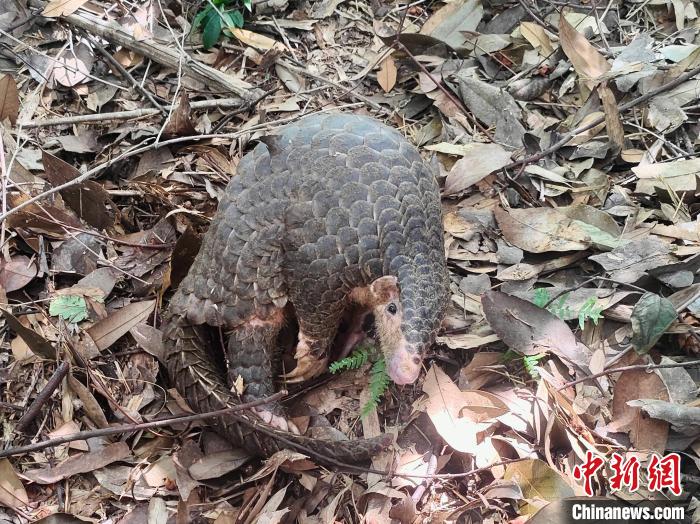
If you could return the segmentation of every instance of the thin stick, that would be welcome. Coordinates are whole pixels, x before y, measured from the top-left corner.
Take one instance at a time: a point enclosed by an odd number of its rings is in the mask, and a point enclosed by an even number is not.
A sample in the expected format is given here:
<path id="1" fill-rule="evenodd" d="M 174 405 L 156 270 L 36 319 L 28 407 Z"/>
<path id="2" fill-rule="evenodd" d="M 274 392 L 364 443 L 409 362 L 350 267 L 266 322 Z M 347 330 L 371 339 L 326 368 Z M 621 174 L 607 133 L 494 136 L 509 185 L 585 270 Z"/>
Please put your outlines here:
<path id="1" fill-rule="evenodd" d="M 68 372 L 69 368 L 68 362 L 63 361 L 56 369 L 51 377 L 24 414 L 16 424 L 15 429 L 18 432 L 23 432 L 26 428 L 36 417 L 45 403 L 49 400 L 51 396 Z"/>
<path id="2" fill-rule="evenodd" d="M 578 384 L 615 373 L 634 370 L 649 370 L 666 368 L 691 367 L 700 366 L 700 360 L 691 361 L 683 363 L 661 364 L 641 364 L 625 366 L 610 369 L 594 374 L 567 383 L 556 389 L 559 391 Z"/>
<path id="3" fill-rule="evenodd" d="M 150 101 L 152 105 L 162 113 L 167 115 L 167 112 L 159 102 L 154 98 L 152 94 L 141 85 L 117 60 L 86 31 L 82 30 L 81 31 L 90 41 L 92 46 L 97 49 L 116 71 L 118 71 L 120 75 L 130 82 L 134 88 Z"/>
<path id="4" fill-rule="evenodd" d="M 89 438 L 105 436 L 167 426 L 176 423 L 186 423 L 214 418 L 231 414 L 240 411 L 282 399 L 286 393 L 283 390 L 268 397 L 207 413 L 172 417 L 139 424 L 124 424 L 112 427 L 78 432 L 24 446 L 12 447 L 5 450 L 0 450 L 0 458 L 8 457 L 36 451 L 78 440 L 85 440 Z"/>
<path id="5" fill-rule="evenodd" d="M 97 122 L 115 120 L 124 120 L 149 116 L 157 114 L 161 111 L 156 108 L 144 108 L 135 110 L 70 116 L 25 123 L 24 128 L 31 128 L 87 122 Z M 236 108 L 246 104 L 239 98 L 222 98 L 224 99 L 208 100 L 191 102 L 189 106 L 193 109 L 204 109 L 220 107 L 222 108 L 231 107 Z M 170 110 L 172 106 L 167 104 L 163 109 Z"/>
<path id="6" fill-rule="evenodd" d="M 139 147 L 123 153 L 100 164 L 77 177 L 65 183 L 49 189 L 23 202 L 0 215 L 0 221 L 4 221 L 9 216 L 28 206 L 29 206 L 50 195 L 81 183 L 114 164 L 123 160 L 151 150 L 173 144 L 215 138 L 227 138 L 232 139 L 262 129 L 269 128 L 272 126 L 266 123 L 252 126 L 244 130 L 232 133 L 226 133 L 208 134 L 179 137 Z M 275 125 L 279 125 L 299 119 L 302 115 L 296 115 L 291 117 L 279 119 L 274 122 Z M 326 108 L 316 112 L 319 113 L 337 110 L 339 107 Z"/>

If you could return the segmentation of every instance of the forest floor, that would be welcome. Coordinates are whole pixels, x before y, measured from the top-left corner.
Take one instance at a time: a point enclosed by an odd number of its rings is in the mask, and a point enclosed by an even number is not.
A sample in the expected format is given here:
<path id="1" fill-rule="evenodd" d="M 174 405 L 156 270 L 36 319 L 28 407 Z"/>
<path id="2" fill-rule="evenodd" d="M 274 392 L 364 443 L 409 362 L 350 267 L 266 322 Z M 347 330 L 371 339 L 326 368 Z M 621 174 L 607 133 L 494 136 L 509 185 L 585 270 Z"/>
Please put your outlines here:
<path id="1" fill-rule="evenodd" d="M 680 0 L 575 4 L 552 0 L 469 0 L 401 2 L 325 0 L 251 8 L 238 0 L 113 2 L 94 0 L 0 0 L 0 166 L 1 184 L 0 277 L 0 522 L 100 523 L 563 522 L 569 513 L 562 499 L 600 494 L 632 506 L 648 499 L 684 508 L 687 522 L 700 519 L 700 406 L 699 402 L 700 226 L 698 222 L 700 27 L 695 3 Z M 435 167 L 443 198 L 445 249 L 451 276 L 451 301 L 441 332 L 416 385 L 390 387 L 376 408 L 360 416 L 371 395 L 371 364 L 289 389 L 295 423 L 317 437 L 354 438 L 393 433 L 396 443 L 374 458 L 366 473 L 324 466 L 298 449 L 257 460 L 215 435 L 206 419 L 143 428 L 139 423 L 188 414 L 189 408 L 168 381 L 161 360 L 161 315 L 191 262 L 226 185 L 243 155 L 262 137 L 289 122 L 322 110 L 370 115 L 401 131 Z"/>

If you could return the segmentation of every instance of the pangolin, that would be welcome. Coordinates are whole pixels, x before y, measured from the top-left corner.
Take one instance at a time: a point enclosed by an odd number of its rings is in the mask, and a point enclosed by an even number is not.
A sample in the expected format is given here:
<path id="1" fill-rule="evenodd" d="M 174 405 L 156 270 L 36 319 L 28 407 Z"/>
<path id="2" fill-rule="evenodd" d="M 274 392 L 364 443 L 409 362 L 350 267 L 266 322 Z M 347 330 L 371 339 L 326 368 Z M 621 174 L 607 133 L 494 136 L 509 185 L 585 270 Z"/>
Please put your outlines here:
<path id="1" fill-rule="evenodd" d="M 361 318 L 371 313 L 390 377 L 398 384 L 412 384 L 420 374 L 423 353 L 433 343 L 447 304 L 449 279 L 444 252 L 439 190 L 434 172 L 402 134 L 370 117 L 340 113 L 321 113 L 304 117 L 266 137 L 242 159 L 225 192 L 196 259 L 171 300 L 163 319 L 166 367 L 176 387 L 195 410 L 211 411 L 238 404 L 241 399 L 230 390 L 234 383 L 244 382 L 243 402 L 272 395 L 279 367 L 275 341 L 291 310 L 300 327 L 295 355 L 298 366 L 284 377 L 289 381 L 305 380 L 325 370 L 330 348 L 343 315 L 351 306 Z M 267 406 L 250 415 L 233 415 L 217 422 L 216 429 L 234 443 L 260 455 L 268 455 L 292 443 L 346 461 L 366 459 L 388 442 L 386 438 L 349 441 L 322 441 L 299 436 L 279 405 Z M 228 381 L 224 379 L 210 348 L 219 346 L 220 333 L 225 334 Z M 346 351 L 360 338 L 356 326 L 345 339 Z M 269 429 L 263 433 L 254 430 L 263 423 Z"/>

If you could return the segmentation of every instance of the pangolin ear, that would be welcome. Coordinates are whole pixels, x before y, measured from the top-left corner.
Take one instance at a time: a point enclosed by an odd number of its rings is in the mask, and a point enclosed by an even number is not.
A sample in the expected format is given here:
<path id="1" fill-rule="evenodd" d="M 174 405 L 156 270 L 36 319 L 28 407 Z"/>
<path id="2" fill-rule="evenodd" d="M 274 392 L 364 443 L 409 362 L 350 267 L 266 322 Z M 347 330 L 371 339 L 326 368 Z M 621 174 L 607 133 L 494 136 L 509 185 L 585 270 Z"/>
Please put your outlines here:
<path id="1" fill-rule="evenodd" d="M 384 276 L 377 279 L 369 286 L 375 303 L 379 304 L 386 303 L 398 298 L 399 294 L 398 283 L 396 276 Z"/>

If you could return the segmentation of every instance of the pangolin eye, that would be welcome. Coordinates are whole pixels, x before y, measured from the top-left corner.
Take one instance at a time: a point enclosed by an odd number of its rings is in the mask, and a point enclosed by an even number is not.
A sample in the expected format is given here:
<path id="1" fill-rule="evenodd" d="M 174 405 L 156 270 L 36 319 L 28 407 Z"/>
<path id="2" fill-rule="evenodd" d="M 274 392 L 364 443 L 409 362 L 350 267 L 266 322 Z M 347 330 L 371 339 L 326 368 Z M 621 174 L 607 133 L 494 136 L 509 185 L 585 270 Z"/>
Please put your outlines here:
<path id="1" fill-rule="evenodd" d="M 387 307 L 387 311 L 392 315 L 396 314 L 397 312 L 397 308 L 395 304 L 394 303 L 390 303 Z"/>

